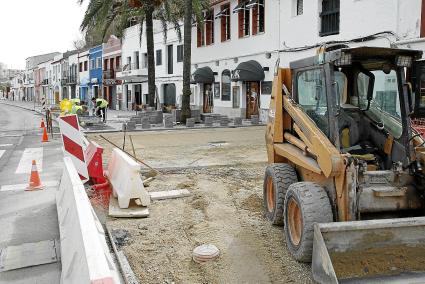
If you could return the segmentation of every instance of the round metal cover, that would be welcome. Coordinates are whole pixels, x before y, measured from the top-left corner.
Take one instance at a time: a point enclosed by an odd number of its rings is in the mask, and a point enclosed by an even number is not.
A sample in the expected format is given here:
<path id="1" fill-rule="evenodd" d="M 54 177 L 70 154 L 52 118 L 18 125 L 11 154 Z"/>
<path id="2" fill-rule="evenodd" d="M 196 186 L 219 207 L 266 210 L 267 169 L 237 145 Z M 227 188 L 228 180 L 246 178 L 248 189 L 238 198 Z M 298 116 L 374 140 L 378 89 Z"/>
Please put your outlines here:
<path id="1" fill-rule="evenodd" d="M 219 250 L 215 245 L 211 244 L 203 244 L 203 245 L 196 247 L 193 251 L 193 260 L 198 263 L 201 263 L 215 259 L 219 256 Z"/>

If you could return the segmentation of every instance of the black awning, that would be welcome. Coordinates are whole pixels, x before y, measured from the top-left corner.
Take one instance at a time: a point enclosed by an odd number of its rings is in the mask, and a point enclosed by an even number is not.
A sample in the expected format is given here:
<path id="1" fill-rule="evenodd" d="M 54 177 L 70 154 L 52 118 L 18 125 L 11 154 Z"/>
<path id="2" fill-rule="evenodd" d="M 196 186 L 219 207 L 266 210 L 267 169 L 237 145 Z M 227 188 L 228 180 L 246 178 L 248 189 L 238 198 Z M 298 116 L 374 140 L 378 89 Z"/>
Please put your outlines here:
<path id="1" fill-rule="evenodd" d="M 245 4 L 246 5 L 248 1 L 242 1 L 233 9 L 233 13 L 236 13 L 240 11 L 241 10 L 247 9 L 245 8 Z"/>
<path id="2" fill-rule="evenodd" d="M 211 68 L 207 66 L 196 69 L 195 71 L 192 75 L 191 82 L 192 84 L 201 83 L 213 83 L 214 81 L 214 74 Z"/>
<path id="3" fill-rule="evenodd" d="M 258 62 L 254 60 L 250 60 L 250 61 L 243 62 L 239 64 L 233 72 L 232 75 L 232 81 L 263 81 L 265 76 L 263 68 Z"/>
<path id="4" fill-rule="evenodd" d="M 227 17 L 231 16 L 227 14 L 227 13 L 230 8 L 224 8 L 224 9 L 220 11 L 220 12 L 216 14 L 215 19 L 217 19 L 223 17 Z"/>
<path id="5" fill-rule="evenodd" d="M 247 3 L 246 8 L 250 9 L 251 8 L 252 8 L 258 4 L 258 0 L 251 0 Z"/>

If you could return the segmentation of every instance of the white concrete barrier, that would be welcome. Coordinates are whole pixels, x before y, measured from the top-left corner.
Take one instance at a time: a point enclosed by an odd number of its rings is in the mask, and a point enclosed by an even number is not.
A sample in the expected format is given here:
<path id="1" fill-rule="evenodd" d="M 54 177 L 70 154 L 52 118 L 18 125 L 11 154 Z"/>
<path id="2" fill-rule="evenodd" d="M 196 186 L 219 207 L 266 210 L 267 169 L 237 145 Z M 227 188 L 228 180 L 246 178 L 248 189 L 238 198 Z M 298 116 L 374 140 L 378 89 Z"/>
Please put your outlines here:
<path id="1" fill-rule="evenodd" d="M 129 206 L 130 199 L 139 198 L 141 202 L 142 206 L 148 206 L 150 203 L 150 198 L 148 193 L 145 189 L 140 174 L 141 165 L 125 153 L 118 148 L 114 148 L 108 164 L 107 176 L 113 188 L 113 195 L 118 198 L 118 203 L 120 208 L 128 208 Z"/>
<path id="2" fill-rule="evenodd" d="M 56 196 L 56 200 L 60 233 L 61 255 L 62 268 L 61 279 L 62 284 L 86 283 L 113 284 L 121 283 L 117 269 L 110 254 L 105 238 L 105 233 L 91 205 L 83 185 L 72 161 L 69 157 L 64 157 L 64 168 L 59 189 Z"/>

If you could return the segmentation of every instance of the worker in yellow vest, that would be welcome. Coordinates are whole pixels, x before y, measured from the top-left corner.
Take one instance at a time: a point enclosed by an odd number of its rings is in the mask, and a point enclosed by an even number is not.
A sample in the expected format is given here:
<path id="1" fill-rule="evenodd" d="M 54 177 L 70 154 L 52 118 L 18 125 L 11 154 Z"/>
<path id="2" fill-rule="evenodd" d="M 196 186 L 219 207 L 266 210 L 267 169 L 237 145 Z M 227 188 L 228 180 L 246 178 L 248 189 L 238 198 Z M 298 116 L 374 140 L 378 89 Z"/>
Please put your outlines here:
<path id="1" fill-rule="evenodd" d="M 79 98 L 75 98 L 70 100 L 72 102 L 72 106 L 71 113 L 74 114 L 81 114 L 83 113 L 83 109 L 81 105 L 80 106 L 81 102 Z"/>
<path id="2" fill-rule="evenodd" d="M 104 123 L 105 121 L 106 123 L 106 109 L 108 105 L 108 101 L 105 100 L 101 98 L 92 98 L 92 102 L 94 103 L 96 107 L 95 110 L 96 116 L 101 117 L 102 117 Z"/>

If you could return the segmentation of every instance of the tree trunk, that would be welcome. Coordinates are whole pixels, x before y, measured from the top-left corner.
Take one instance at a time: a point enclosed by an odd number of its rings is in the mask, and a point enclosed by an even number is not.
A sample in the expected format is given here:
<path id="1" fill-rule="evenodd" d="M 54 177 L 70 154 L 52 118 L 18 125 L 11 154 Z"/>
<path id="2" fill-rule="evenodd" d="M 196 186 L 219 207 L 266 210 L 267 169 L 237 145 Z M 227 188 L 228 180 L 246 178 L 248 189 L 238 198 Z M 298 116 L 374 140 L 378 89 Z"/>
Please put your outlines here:
<path id="1" fill-rule="evenodd" d="M 183 69 L 183 87 L 181 119 L 182 122 L 186 122 L 186 119 L 191 117 L 190 102 L 190 98 L 191 92 L 190 88 L 191 70 L 191 46 L 192 24 L 192 0 L 185 0 L 184 30 L 184 46 Z"/>
<path id="2" fill-rule="evenodd" d="M 147 7 L 145 13 L 146 11 L 146 39 L 148 59 L 148 102 L 149 106 L 154 107 L 155 103 L 155 55 L 154 46 L 153 23 L 153 7 Z"/>

